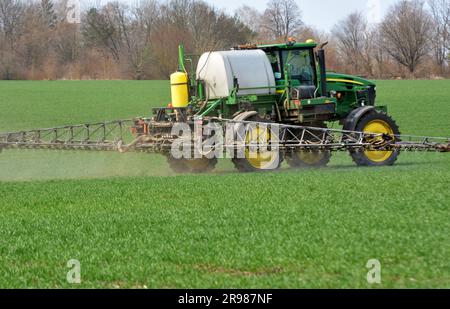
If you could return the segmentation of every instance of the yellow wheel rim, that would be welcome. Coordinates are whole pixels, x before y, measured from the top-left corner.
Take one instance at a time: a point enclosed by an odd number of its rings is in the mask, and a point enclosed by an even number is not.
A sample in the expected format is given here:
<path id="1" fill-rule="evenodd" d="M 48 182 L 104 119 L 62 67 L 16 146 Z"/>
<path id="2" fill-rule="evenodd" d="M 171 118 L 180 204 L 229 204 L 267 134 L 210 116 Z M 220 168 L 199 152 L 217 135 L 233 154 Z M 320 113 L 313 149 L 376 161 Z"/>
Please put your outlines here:
<path id="1" fill-rule="evenodd" d="M 372 133 L 381 134 L 394 135 L 393 130 L 389 124 L 382 120 L 373 120 L 366 125 L 363 131 L 365 133 Z M 367 150 L 365 153 L 366 157 L 373 162 L 379 163 L 384 162 L 392 156 L 393 152 L 391 151 L 371 151 Z M 375 137 L 373 141 L 382 140 L 382 137 Z"/>
<path id="2" fill-rule="evenodd" d="M 325 154 L 324 152 L 312 151 L 298 151 L 297 154 L 299 160 L 308 165 L 313 165 L 317 164 L 324 158 Z"/>
<path id="3" fill-rule="evenodd" d="M 254 127 L 248 128 L 246 134 L 246 140 L 245 157 L 249 164 L 256 169 L 266 169 L 273 168 L 275 163 L 279 160 L 277 151 L 271 151 L 267 150 L 263 151 L 255 149 L 252 149 L 251 145 L 255 146 L 258 144 L 269 143 L 271 136 L 269 128 L 261 128 L 259 124 Z"/>

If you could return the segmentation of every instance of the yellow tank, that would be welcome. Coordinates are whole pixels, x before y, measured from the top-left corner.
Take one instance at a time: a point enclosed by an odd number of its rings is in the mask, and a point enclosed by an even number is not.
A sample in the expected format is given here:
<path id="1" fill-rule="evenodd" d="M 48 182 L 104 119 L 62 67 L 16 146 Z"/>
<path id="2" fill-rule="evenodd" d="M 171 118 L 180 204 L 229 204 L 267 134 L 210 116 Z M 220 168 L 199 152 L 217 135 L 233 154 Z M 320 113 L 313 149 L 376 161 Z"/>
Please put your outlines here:
<path id="1" fill-rule="evenodd" d="M 177 108 L 187 107 L 189 103 L 188 84 L 188 77 L 187 73 L 183 72 L 175 72 L 170 77 L 171 85 L 172 107 Z"/>

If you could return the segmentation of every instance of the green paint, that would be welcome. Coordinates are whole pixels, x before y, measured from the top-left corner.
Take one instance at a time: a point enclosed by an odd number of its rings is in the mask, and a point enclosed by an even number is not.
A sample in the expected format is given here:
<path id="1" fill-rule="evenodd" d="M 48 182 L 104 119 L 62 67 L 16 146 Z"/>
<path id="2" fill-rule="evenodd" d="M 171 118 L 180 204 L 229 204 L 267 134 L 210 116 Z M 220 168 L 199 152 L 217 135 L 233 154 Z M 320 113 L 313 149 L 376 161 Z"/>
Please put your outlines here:
<path id="1" fill-rule="evenodd" d="M 267 53 L 272 65 L 281 78 L 276 79 L 276 87 L 238 88 L 239 80 L 228 97 L 224 98 L 225 105 L 214 101 L 207 104 L 208 108 L 200 113 L 205 117 L 219 114 L 226 118 L 231 118 L 240 108 L 241 104 L 251 102 L 254 110 L 256 110 L 264 116 L 271 115 L 275 104 L 282 115 L 281 123 L 296 123 L 311 122 L 318 118 L 310 113 L 316 111 L 310 106 L 327 104 L 331 105 L 325 117 L 327 121 L 335 121 L 343 119 L 353 110 L 361 106 L 374 105 L 374 100 L 369 96 L 369 91 L 375 90 L 375 83 L 359 77 L 342 74 L 326 72 L 328 97 L 321 97 L 321 75 L 319 61 L 316 55 L 317 43 L 280 44 L 262 45 L 257 47 Z M 191 103 L 194 108 L 199 105 L 204 98 L 203 89 L 196 81 L 192 73 L 190 77 L 193 89 L 197 89 L 198 97 L 193 96 Z M 247 95 L 240 95 L 240 91 L 259 90 L 262 89 L 272 89 L 276 94 L 271 96 Z M 306 92 L 313 92 L 315 96 L 307 97 L 296 98 L 297 88 L 307 86 L 311 88 Z M 180 66 L 184 66 L 184 51 L 180 46 Z M 298 113 L 299 117 L 283 116 Z"/>

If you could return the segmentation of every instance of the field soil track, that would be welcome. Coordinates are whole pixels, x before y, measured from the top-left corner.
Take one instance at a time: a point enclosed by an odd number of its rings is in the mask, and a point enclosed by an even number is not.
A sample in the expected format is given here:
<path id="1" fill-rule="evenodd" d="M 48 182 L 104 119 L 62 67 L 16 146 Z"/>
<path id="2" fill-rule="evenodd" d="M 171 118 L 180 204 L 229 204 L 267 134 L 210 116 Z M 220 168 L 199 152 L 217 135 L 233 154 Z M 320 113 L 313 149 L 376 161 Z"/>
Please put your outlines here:
<path id="1" fill-rule="evenodd" d="M 450 154 L 408 153 L 401 155 L 396 167 L 376 168 L 356 168 L 347 154 L 335 154 L 329 168 L 312 170 L 289 170 L 260 174 L 240 174 L 235 172 L 230 162 L 221 162 L 213 174 L 177 176 L 170 172 L 163 156 L 141 154 L 93 153 L 11 150 L 0 153 L 0 287 L 74 287 L 66 282 L 67 261 L 72 258 L 80 260 L 82 267 L 82 284 L 75 287 L 226 288 L 374 287 L 367 285 L 365 265 L 369 259 L 378 258 L 382 265 L 382 284 L 375 288 L 406 287 L 411 288 L 450 287 Z M 169 100 L 168 82 L 162 81 L 85 81 L 79 82 L 0 82 L 0 132 L 148 115 L 152 107 L 166 105 Z M 406 134 L 441 136 L 450 136 L 450 81 L 380 81 L 378 85 L 378 102 L 387 104 L 392 115 Z"/>

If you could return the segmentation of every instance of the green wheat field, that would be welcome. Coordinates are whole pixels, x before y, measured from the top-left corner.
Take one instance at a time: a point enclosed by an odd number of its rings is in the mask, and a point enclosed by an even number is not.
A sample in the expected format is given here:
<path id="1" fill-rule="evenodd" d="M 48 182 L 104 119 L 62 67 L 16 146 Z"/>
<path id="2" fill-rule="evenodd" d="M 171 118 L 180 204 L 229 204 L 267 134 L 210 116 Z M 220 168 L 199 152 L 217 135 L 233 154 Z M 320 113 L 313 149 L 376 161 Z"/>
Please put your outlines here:
<path id="1" fill-rule="evenodd" d="M 426 153 L 406 153 L 401 155 L 396 166 L 383 168 L 357 168 L 346 153 L 337 153 L 328 168 L 311 170 L 290 170 L 285 166 L 278 172 L 243 174 L 235 172 L 231 163 L 224 159 L 213 173 L 206 175 L 176 175 L 170 171 L 163 157 L 157 155 L 23 150 L 5 150 L 0 155 L 0 288 L 347 288 L 450 288 L 450 154 Z M 169 102 L 169 84 L 164 81 L 59 81 L 29 82 L 1 81 L 0 86 L 0 132 L 118 119 L 149 115 L 152 107 L 163 106 Z M 377 103 L 387 106 L 405 134 L 450 136 L 450 80 L 436 81 L 379 81 Z M 369 285 L 366 264 L 372 258 L 381 262 L 381 284 Z M 69 284 L 66 279 L 70 258 L 81 262 L 81 284 Z"/>

